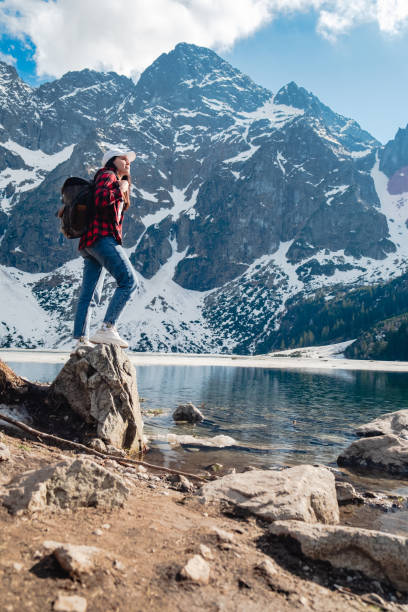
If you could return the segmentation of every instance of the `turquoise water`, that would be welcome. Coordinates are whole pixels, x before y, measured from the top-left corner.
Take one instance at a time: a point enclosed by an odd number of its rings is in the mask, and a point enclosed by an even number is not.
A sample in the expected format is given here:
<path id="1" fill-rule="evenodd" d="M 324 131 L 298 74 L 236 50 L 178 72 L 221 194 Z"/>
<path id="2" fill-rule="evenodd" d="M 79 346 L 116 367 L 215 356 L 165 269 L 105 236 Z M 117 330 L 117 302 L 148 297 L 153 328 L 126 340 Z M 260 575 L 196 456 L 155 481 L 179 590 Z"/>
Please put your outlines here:
<path id="1" fill-rule="evenodd" d="M 408 374 L 341 370 L 302 371 L 216 366 L 137 366 L 139 394 L 145 401 L 141 404 L 147 413 L 144 417 L 147 434 L 153 437 L 149 459 L 169 466 L 176 465 L 181 469 L 204 466 L 215 462 L 242 467 L 249 465 L 267 467 L 308 462 L 335 465 L 337 456 L 355 437 L 353 431 L 358 424 L 367 422 L 382 414 L 408 407 Z M 224 434 L 233 437 L 236 445 L 227 449 L 197 449 L 195 445 L 173 448 L 165 440 L 167 433 L 208 437 Z M 63 364 L 49 364 L 8 362 L 15 372 L 31 380 L 52 381 Z M 190 401 L 201 406 L 206 421 L 197 425 L 175 425 L 171 415 L 178 404 Z M 157 416 L 148 415 L 150 410 L 163 411 Z"/>

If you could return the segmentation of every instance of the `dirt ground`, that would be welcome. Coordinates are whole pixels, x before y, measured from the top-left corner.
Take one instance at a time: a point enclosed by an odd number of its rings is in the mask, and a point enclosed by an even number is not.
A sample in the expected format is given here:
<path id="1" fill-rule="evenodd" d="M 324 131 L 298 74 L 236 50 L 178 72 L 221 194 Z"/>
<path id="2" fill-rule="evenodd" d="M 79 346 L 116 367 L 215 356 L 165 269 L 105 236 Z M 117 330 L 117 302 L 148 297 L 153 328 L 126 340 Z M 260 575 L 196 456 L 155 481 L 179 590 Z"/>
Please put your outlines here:
<path id="1" fill-rule="evenodd" d="M 174 490 L 166 477 L 161 474 L 160 479 L 133 480 L 130 497 L 122 509 L 108 512 L 93 508 L 84 508 L 75 512 L 39 513 L 32 515 L 12 516 L 0 505 L 0 610 L 7 612 L 50 612 L 59 593 L 85 597 L 88 612 L 179 611 L 282 611 L 298 609 L 322 611 L 375 610 L 408 610 L 408 598 L 384 584 L 369 580 L 357 572 L 333 570 L 329 564 L 304 559 L 294 541 L 282 541 L 267 534 L 267 525 L 250 518 L 244 519 L 233 515 L 229 509 L 213 505 L 202 505 L 195 495 Z M 0 434 L 0 438 L 11 450 L 11 461 L 0 462 L 0 485 L 5 484 L 15 474 L 72 456 L 72 452 L 25 439 L 15 435 Z M 104 551 L 96 570 L 80 581 L 73 580 L 60 568 L 55 558 L 44 551 L 42 543 L 47 540 L 76 544 L 96 546 Z M 208 561 L 211 571 L 209 585 L 201 586 L 180 578 L 180 570 L 194 554 L 198 554 L 200 544 L 206 544 L 213 553 L 213 560 Z M 266 557 L 276 564 L 277 572 L 269 578 L 255 567 Z M 233 543 L 219 542 L 211 529 L 214 525 L 233 534 Z"/>

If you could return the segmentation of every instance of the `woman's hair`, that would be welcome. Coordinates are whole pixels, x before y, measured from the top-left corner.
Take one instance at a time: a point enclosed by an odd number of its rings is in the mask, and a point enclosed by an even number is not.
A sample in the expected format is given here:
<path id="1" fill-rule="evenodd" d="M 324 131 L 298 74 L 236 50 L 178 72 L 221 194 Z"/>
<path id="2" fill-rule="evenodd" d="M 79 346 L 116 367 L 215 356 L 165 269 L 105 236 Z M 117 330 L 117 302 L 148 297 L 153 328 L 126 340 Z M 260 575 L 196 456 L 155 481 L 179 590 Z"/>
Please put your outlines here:
<path id="1" fill-rule="evenodd" d="M 130 172 L 126 176 L 129 183 L 129 187 L 128 191 L 124 194 L 123 193 L 124 206 L 124 210 L 128 209 L 130 205 L 130 199 L 131 179 Z M 116 174 L 117 170 L 117 169 L 114 163 L 116 156 L 114 156 L 107 161 L 104 167 L 115 172 Z"/>

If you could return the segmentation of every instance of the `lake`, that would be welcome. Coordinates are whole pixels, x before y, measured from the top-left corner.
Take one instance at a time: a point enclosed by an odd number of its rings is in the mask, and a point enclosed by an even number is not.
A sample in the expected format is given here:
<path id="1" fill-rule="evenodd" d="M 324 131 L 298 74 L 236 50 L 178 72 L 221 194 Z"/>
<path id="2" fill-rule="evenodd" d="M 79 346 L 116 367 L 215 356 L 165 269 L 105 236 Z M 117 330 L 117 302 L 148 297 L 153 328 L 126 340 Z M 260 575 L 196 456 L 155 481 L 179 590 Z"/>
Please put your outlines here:
<path id="1" fill-rule="evenodd" d="M 294 370 L 216 366 L 150 365 L 136 367 L 147 435 L 151 438 L 150 447 L 146 460 L 185 470 L 204 467 L 215 462 L 240 468 L 250 465 L 264 468 L 309 462 L 335 466 L 337 456 L 355 437 L 353 432 L 356 425 L 367 422 L 384 413 L 408 407 L 408 374 L 376 371 L 316 370 L 292 371 Z M 234 438 L 236 444 L 231 448 L 198 448 L 194 445 L 179 447 L 169 444 L 166 438 L 169 433 L 179 435 L 187 434 L 202 437 L 209 437 L 224 434 Z M 53 380 L 63 364 L 6 361 L 16 373 L 31 380 L 46 382 Z M 183 424 L 176 425 L 172 419 L 172 413 L 179 403 L 191 402 L 200 407 L 205 416 L 205 422 L 197 425 Z"/>

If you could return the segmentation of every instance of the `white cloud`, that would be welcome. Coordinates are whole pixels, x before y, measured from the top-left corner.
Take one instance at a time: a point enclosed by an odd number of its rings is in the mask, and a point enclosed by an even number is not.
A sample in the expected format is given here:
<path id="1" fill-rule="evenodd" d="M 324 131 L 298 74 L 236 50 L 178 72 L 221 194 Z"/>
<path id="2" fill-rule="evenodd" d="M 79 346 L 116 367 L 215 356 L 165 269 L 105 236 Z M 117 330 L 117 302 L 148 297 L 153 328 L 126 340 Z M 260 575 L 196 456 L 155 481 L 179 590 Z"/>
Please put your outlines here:
<path id="1" fill-rule="evenodd" d="M 237 40 L 248 37 L 261 27 L 280 15 L 312 11 L 316 13 L 318 33 L 332 40 L 362 23 L 375 22 L 381 31 L 391 34 L 399 33 L 408 24 L 408 0 L 129 0 L 125 3 L 115 0 L 3 0 L 0 4 L 0 20 L 2 29 L 23 40 L 28 36 L 37 48 L 35 57 L 38 75 L 60 76 L 69 70 L 88 68 L 111 70 L 134 77 L 153 61 L 160 53 L 169 51 L 179 42 L 184 41 L 221 50 L 231 48 Z"/>
<path id="2" fill-rule="evenodd" d="M 5 62 L 5 63 L 15 65 L 16 63 L 16 58 L 8 54 L 6 54 L 2 52 L 0 52 L 0 61 Z"/>

